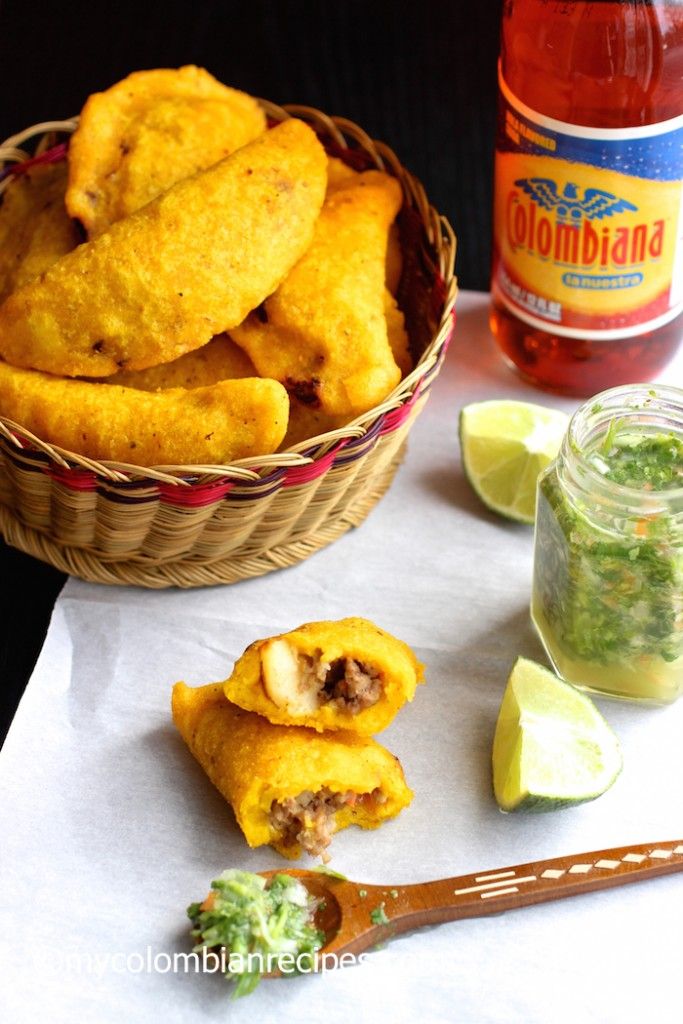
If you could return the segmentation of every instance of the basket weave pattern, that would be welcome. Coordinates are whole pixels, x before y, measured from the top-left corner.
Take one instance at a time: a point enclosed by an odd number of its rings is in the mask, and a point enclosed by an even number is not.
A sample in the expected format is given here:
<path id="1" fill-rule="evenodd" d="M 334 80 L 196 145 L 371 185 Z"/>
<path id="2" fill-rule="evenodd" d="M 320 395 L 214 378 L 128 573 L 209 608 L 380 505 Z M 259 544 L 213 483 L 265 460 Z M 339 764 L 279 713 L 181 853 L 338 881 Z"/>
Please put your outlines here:
<path id="1" fill-rule="evenodd" d="M 361 522 L 388 487 L 400 461 L 409 429 L 427 399 L 429 387 L 440 366 L 452 328 L 456 287 L 454 273 L 455 239 L 449 224 L 429 205 L 421 185 L 402 167 L 390 148 L 372 140 L 353 123 L 298 106 L 282 108 L 263 102 L 271 124 L 293 115 L 309 122 L 329 151 L 360 169 L 377 167 L 397 177 L 405 193 L 401 220 L 404 272 L 399 297 L 418 359 L 415 368 L 382 403 L 347 426 L 299 444 L 283 453 L 241 460 L 229 466 L 167 466 L 150 469 L 88 459 L 45 442 L 10 420 L 0 417 L 0 531 L 8 543 L 63 570 L 91 581 L 159 588 L 171 586 L 190 587 L 238 581 L 298 562 Z M 38 125 L 7 141 L 0 149 L 0 164 L 5 180 L 28 160 L 64 159 L 65 146 L 54 133 L 74 131 L 76 120 Z M 40 140 L 32 155 L 20 147 L 38 136 Z"/>

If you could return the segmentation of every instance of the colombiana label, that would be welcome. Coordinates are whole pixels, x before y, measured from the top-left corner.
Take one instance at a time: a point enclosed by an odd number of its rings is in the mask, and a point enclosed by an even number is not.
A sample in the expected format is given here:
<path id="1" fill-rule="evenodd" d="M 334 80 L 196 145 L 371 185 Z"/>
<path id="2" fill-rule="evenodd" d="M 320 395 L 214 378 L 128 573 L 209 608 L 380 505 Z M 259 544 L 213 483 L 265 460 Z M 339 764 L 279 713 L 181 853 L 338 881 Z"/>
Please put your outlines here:
<path id="1" fill-rule="evenodd" d="M 532 111 L 511 93 L 499 70 L 500 101 L 496 164 L 494 227 L 495 252 L 492 288 L 496 298 L 520 319 L 534 327 L 564 336 L 604 340 L 636 336 L 664 325 L 683 311 L 683 116 L 638 128 L 598 129 L 568 124 Z"/>

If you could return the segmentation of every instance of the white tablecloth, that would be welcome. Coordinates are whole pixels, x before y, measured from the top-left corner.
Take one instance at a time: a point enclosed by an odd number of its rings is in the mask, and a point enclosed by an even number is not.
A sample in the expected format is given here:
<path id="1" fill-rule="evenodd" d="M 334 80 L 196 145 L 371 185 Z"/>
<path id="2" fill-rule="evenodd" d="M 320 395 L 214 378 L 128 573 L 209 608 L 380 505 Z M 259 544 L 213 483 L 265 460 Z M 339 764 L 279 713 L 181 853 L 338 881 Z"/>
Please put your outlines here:
<path id="1" fill-rule="evenodd" d="M 602 700 L 601 708 L 621 739 L 626 767 L 614 787 L 596 802 L 545 816 L 502 815 L 491 793 L 490 751 L 498 707 L 511 664 L 519 653 L 544 658 L 527 617 L 533 536 L 529 528 L 504 521 L 484 510 L 461 475 L 457 436 L 458 408 L 468 401 L 520 396 L 570 410 L 578 403 L 544 395 L 523 384 L 504 367 L 486 326 L 487 297 L 468 293 L 459 298 L 457 333 L 431 399 L 411 435 L 408 454 L 389 492 L 361 527 L 297 567 L 236 585 L 189 592 L 149 592 L 68 582 L 56 605 L 47 640 L 0 758 L 2 887 L 0 1020 L 13 1022 L 223 1022 L 299 1020 L 335 1022 L 494 1022 L 610 1024 L 680 1021 L 680 947 L 683 877 L 676 876 L 511 913 L 446 925 L 393 941 L 363 965 L 315 977 L 263 983 L 249 999 L 230 1003 L 228 986 L 220 977 L 162 973 L 169 953 L 189 950 L 185 906 L 227 865 L 257 870 L 284 864 L 272 849 L 248 850 L 230 811 L 193 760 L 170 724 L 169 697 L 175 679 L 197 684 L 227 676 L 234 660 L 252 640 L 315 619 L 363 614 L 408 641 L 427 666 L 427 683 L 379 739 L 400 757 L 415 795 L 411 808 L 376 832 L 348 829 L 333 839 L 333 867 L 358 880 L 395 884 L 491 869 L 541 857 L 682 837 L 683 704 L 655 711 Z M 672 384 L 683 380 L 683 362 L 663 375 Z"/>

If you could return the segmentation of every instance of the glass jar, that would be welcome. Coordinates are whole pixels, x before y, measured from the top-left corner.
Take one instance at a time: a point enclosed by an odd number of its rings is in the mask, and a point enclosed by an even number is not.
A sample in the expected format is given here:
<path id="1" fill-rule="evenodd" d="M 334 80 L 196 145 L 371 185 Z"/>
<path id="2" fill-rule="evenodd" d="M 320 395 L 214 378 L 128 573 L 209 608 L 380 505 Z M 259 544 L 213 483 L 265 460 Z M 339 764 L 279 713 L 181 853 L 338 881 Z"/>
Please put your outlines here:
<path id="1" fill-rule="evenodd" d="M 557 674 L 580 688 L 611 696 L 659 704 L 670 703 L 683 693 L 683 390 L 667 386 L 633 385 L 607 390 L 582 406 L 572 418 L 558 457 L 539 478 L 531 616 Z"/>

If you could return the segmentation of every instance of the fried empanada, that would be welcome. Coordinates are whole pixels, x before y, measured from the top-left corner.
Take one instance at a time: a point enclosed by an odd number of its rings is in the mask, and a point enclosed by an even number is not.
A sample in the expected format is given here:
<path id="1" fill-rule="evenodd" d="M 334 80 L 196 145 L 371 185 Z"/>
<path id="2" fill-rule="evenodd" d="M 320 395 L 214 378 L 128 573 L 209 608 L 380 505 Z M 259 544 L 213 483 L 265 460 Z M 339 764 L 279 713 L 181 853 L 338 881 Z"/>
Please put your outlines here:
<path id="1" fill-rule="evenodd" d="M 355 617 L 340 620 L 308 623 L 282 635 L 254 642 L 237 661 L 224 687 L 226 698 L 243 708 L 262 715 L 275 724 L 308 726 L 320 732 L 328 730 L 347 730 L 363 735 L 372 735 L 386 728 L 403 705 L 413 699 L 417 685 L 422 682 L 423 668 L 407 645 L 367 620 Z"/>
<path id="2" fill-rule="evenodd" d="M 408 335 L 405 326 L 405 317 L 388 287 L 385 291 L 385 314 L 389 344 L 395 361 L 401 370 L 402 376 L 406 376 L 413 368 L 413 359 L 410 351 Z"/>
<path id="3" fill-rule="evenodd" d="M 67 174 L 66 165 L 62 163 L 36 165 L 16 177 L 3 193 L 0 209 L 0 302 L 19 287 L 37 277 L 49 268 L 55 261 L 75 248 L 81 240 L 77 224 L 70 219 L 64 204 Z"/>
<path id="4" fill-rule="evenodd" d="M 162 390 L 172 388 L 183 388 L 190 389 L 208 386 L 222 380 L 236 379 L 259 376 L 247 354 L 224 333 L 212 339 L 208 344 L 171 362 L 139 371 L 123 371 L 107 379 L 107 383 L 148 391 Z"/>
<path id="5" fill-rule="evenodd" d="M 134 212 L 179 181 L 214 164 L 261 134 L 266 128 L 265 114 L 253 98 L 219 82 L 204 69 L 190 65 L 175 69 L 159 69 L 135 72 L 105 91 L 91 95 L 83 108 L 79 125 L 70 142 L 69 155 L 69 184 L 66 200 L 69 212 L 83 224 L 92 239 L 116 221 Z"/>
<path id="6" fill-rule="evenodd" d="M 249 846 L 271 845 L 286 858 L 299 858 L 302 848 L 312 855 L 324 854 L 333 833 L 352 824 L 374 829 L 409 805 L 413 794 L 406 784 L 399 760 L 374 740 L 351 733 L 331 733 L 320 735 L 310 729 L 273 725 L 259 715 L 242 710 L 227 700 L 219 683 L 192 689 L 180 681 L 173 688 L 172 705 L 173 719 L 187 746 L 218 790 L 231 805 Z"/>
<path id="7" fill-rule="evenodd" d="M 44 275 L 15 292 L 0 307 L 0 354 L 11 364 L 72 376 L 103 377 L 124 369 L 142 369 L 168 362 L 207 343 L 213 336 L 236 326 L 278 286 L 309 246 L 326 188 L 327 157 L 313 130 L 301 121 L 290 118 L 214 166 L 178 183 L 134 214 L 113 225 L 108 231 L 58 260 Z"/>
<path id="8" fill-rule="evenodd" d="M 359 175 L 357 184 L 334 191 L 327 198 L 320 215 L 310 247 L 275 293 L 239 327 L 231 331 L 231 337 L 247 352 L 260 373 L 282 381 L 295 401 L 320 410 L 330 416 L 351 419 L 382 401 L 400 380 L 401 374 L 389 345 L 385 312 L 385 264 L 388 230 L 401 204 L 401 191 L 397 181 L 381 172 L 371 171 Z"/>
<path id="9" fill-rule="evenodd" d="M 385 279 L 387 288 L 392 295 L 396 295 L 399 287 L 403 266 L 403 260 L 398 226 L 395 222 L 390 228 L 387 246 L 387 251 L 385 267 Z"/>
<path id="10" fill-rule="evenodd" d="M 345 416 L 331 416 L 321 409 L 305 405 L 290 396 L 290 411 L 287 431 L 280 450 L 285 450 L 291 446 L 345 426 L 349 418 Z"/>
<path id="11" fill-rule="evenodd" d="M 293 395 L 290 398 L 290 414 L 287 432 L 281 446 L 283 450 L 293 445 L 344 426 L 349 422 L 349 417 L 344 415 L 332 416 L 316 405 L 304 404 Z M 413 369 L 413 361 L 409 346 L 409 339 L 405 327 L 404 316 L 390 292 L 385 288 L 385 311 L 388 339 L 394 359 L 404 376 Z"/>
<path id="12" fill-rule="evenodd" d="M 402 271 L 402 254 L 398 227 L 395 222 L 390 228 L 388 237 L 385 267 L 386 286 L 393 296 L 397 293 Z M 348 166 L 341 159 L 334 157 L 328 157 L 328 175 L 327 196 L 349 187 L 355 187 L 363 180 L 361 173 Z"/>
<path id="13" fill-rule="evenodd" d="M 344 163 L 341 159 L 329 156 L 328 159 L 328 175 L 327 194 L 328 196 L 335 192 L 347 187 L 356 185 L 360 176 L 360 173 Z"/>
<path id="14" fill-rule="evenodd" d="M 240 458 L 275 452 L 287 428 L 288 398 L 284 388 L 276 381 L 257 378 L 225 381 L 188 391 L 180 388 L 152 393 L 114 385 L 64 379 L 37 371 L 18 369 L 0 361 L 0 412 L 41 439 L 87 457 L 146 466 L 179 464 L 221 465 Z"/>

